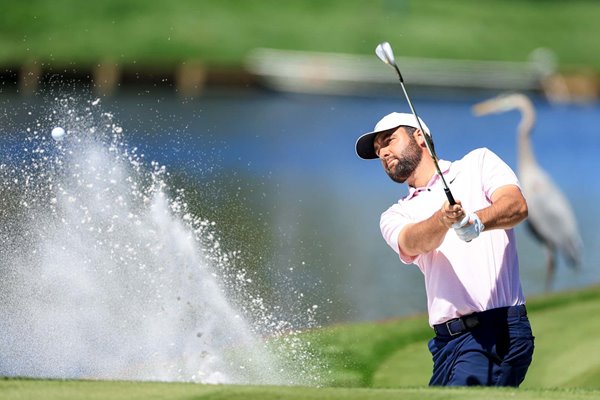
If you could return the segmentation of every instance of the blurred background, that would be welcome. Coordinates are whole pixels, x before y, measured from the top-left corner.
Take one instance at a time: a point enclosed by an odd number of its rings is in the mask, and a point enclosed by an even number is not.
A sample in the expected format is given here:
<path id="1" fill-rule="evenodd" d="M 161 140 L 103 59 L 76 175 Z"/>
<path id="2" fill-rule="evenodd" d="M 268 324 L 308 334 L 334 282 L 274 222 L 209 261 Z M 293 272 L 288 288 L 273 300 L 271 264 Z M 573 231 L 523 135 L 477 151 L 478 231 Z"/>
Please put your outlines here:
<path id="1" fill-rule="evenodd" d="M 320 324 L 383 319 L 427 310 L 421 273 L 413 266 L 402 265 L 379 235 L 379 214 L 405 194 L 407 188 L 390 182 L 376 161 L 361 161 L 354 153 L 354 142 L 361 133 L 370 131 L 380 117 L 392 111 L 410 112 L 394 72 L 376 59 L 373 48 L 382 41 L 391 42 L 415 107 L 431 129 L 439 157 L 454 161 L 476 147 L 489 147 L 517 170 L 516 130 L 521 117 L 517 111 L 482 117 L 472 115 L 473 104 L 505 92 L 520 92 L 532 99 L 538 115 L 532 139 L 538 161 L 570 202 L 583 243 L 580 269 L 572 269 L 562 255 L 558 255 L 556 276 L 551 286 L 546 286 L 546 254 L 543 246 L 521 225 L 517 228 L 523 285 L 527 296 L 599 283 L 598 262 L 600 182 L 593 176 L 598 167 L 600 109 L 598 104 L 600 57 L 598 50 L 600 3 L 589 0 L 560 1 L 390 0 L 194 1 L 99 0 L 92 2 L 61 0 L 4 1 L 0 3 L 0 143 L 5 158 L 23 151 L 19 144 L 56 99 L 71 96 L 85 101 L 100 99 L 103 110 L 114 115 L 129 146 L 168 169 L 171 189 L 184 189 L 192 213 L 215 222 L 223 248 L 240 252 L 239 267 L 249 271 L 266 301 L 277 302 L 293 293 L 307 308 L 317 304 Z"/>

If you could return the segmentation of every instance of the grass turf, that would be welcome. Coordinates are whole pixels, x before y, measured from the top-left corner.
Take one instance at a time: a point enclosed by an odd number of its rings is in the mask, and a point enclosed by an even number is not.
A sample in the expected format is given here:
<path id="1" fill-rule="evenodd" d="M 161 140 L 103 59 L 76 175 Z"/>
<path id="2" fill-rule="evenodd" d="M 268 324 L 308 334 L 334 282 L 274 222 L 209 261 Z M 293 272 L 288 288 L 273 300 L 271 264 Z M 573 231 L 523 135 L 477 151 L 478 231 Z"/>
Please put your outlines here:
<path id="1" fill-rule="evenodd" d="M 79 381 L 11 380 L 2 380 L 0 384 L 0 397 L 4 400 L 23 400 L 27 399 L 62 400 L 82 399 L 91 400 L 158 400 L 162 399 L 181 400 L 203 399 L 218 400 L 222 399 L 259 400 L 283 399 L 330 400 L 383 400 L 392 399 L 415 400 L 442 399 L 446 400 L 493 399 L 509 399 L 540 400 L 544 399 L 587 400 L 600 398 L 600 391 L 577 389 L 531 389 L 527 390 L 503 388 L 414 388 L 392 389 L 344 388 L 323 388 L 231 385 L 202 385 L 186 383 L 122 382 Z"/>

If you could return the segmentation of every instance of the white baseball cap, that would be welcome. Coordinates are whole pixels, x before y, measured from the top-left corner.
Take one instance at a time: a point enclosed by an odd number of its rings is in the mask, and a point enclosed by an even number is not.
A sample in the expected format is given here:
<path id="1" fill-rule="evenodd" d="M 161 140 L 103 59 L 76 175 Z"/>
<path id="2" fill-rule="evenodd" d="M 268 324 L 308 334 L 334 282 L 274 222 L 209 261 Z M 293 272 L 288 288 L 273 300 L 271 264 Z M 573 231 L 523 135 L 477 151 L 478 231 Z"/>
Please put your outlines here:
<path id="1" fill-rule="evenodd" d="M 374 159 L 378 158 L 374 149 L 374 140 L 377 134 L 383 132 L 390 130 L 394 130 L 401 126 L 408 126 L 420 129 L 419 125 L 414 115 L 409 113 L 403 113 L 393 112 L 383 117 L 375 126 L 374 131 L 366 133 L 359 137 L 356 143 L 356 152 L 359 157 L 363 159 Z M 419 120 L 424 131 L 431 136 L 429 129 L 419 116 Z"/>

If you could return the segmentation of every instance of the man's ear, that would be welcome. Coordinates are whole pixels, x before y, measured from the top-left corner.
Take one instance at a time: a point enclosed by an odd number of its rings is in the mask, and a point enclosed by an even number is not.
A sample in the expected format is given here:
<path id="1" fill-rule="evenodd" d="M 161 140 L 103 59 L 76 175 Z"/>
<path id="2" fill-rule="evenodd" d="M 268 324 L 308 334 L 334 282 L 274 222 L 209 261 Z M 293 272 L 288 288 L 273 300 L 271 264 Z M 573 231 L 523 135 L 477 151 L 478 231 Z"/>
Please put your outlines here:
<path id="1" fill-rule="evenodd" d="M 425 141 L 424 134 L 421 130 L 417 128 L 413 133 L 413 136 L 419 146 L 425 148 L 427 147 Z"/>

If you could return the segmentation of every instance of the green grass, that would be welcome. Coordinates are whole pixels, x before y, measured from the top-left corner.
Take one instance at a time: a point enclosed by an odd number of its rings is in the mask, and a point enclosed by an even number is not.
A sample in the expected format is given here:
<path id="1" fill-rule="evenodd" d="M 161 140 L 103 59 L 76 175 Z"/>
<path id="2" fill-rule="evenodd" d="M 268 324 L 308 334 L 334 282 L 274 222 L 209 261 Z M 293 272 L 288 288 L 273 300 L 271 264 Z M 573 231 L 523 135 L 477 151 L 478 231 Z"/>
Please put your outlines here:
<path id="1" fill-rule="evenodd" d="M 0 381 L 0 397 L 4 400 L 23 400 L 27 399 L 62 400 L 80 399 L 93 400 L 156 400 L 163 399 L 178 400 L 205 399 L 216 400 L 221 399 L 236 400 L 269 400 L 274 399 L 339 400 L 398 400 L 424 400 L 433 399 L 438 400 L 501 399 L 546 400 L 559 399 L 572 400 L 600 398 L 600 391 L 578 389 L 530 390 L 502 388 L 415 388 L 393 389 L 339 388 L 319 388 L 268 386 L 218 385 L 205 385 L 178 383 L 69 381 L 14 380 Z"/>
<path id="2" fill-rule="evenodd" d="M 316 355 L 329 367 L 322 388 L 274 386 L 206 385 L 176 383 L 32 380 L 6 379 L 0 381 L 0 399 L 7 399 L 132 399 L 343 399 L 505 399 L 509 398 L 530 399 L 600 399 L 600 324 L 600 287 L 594 287 L 583 290 L 540 297 L 528 301 L 529 312 L 536 339 L 536 348 L 532 365 L 521 389 L 472 388 L 468 389 L 430 388 L 426 387 L 431 371 L 431 361 L 426 345 L 432 334 L 424 315 L 381 322 L 339 325 L 304 333 L 303 339 L 313 342 Z"/>
<path id="3" fill-rule="evenodd" d="M 99 0 L 88 2 L 73 0 L 7 0 L 0 3 L 0 65 L 10 66 L 33 60 L 53 65 L 92 65 L 103 59 L 138 67 L 162 67 L 188 60 L 199 60 L 209 65 L 240 66 L 250 49 L 260 47 L 372 54 L 374 45 L 384 39 L 392 42 L 401 55 L 450 58 L 524 61 L 535 47 L 547 47 L 556 51 L 563 69 L 588 67 L 600 70 L 600 53 L 595 50 L 600 32 L 600 3 L 588 0 L 571 0 L 567 2 L 551 0 L 488 0 L 483 3 L 477 0 L 372 0 L 259 0 L 181 0 L 170 2 L 143 0 Z"/>
<path id="4" fill-rule="evenodd" d="M 419 316 L 397 320 L 376 323 L 363 323 L 330 327 L 306 334 L 304 338 L 314 344 L 320 359 L 324 360 L 330 372 L 324 375 L 324 384 L 334 386 L 344 386 L 367 387 L 372 386 L 374 373 L 388 356 L 397 349 L 426 339 L 431 333 L 424 316 Z"/>
<path id="5" fill-rule="evenodd" d="M 537 332 L 536 337 L 536 357 L 524 387 L 588 387 L 600 389 L 600 334 L 600 319 L 595 316 L 600 315 L 600 303 L 596 301 L 569 304 L 562 307 L 542 310 L 534 314 L 531 319 Z"/>

